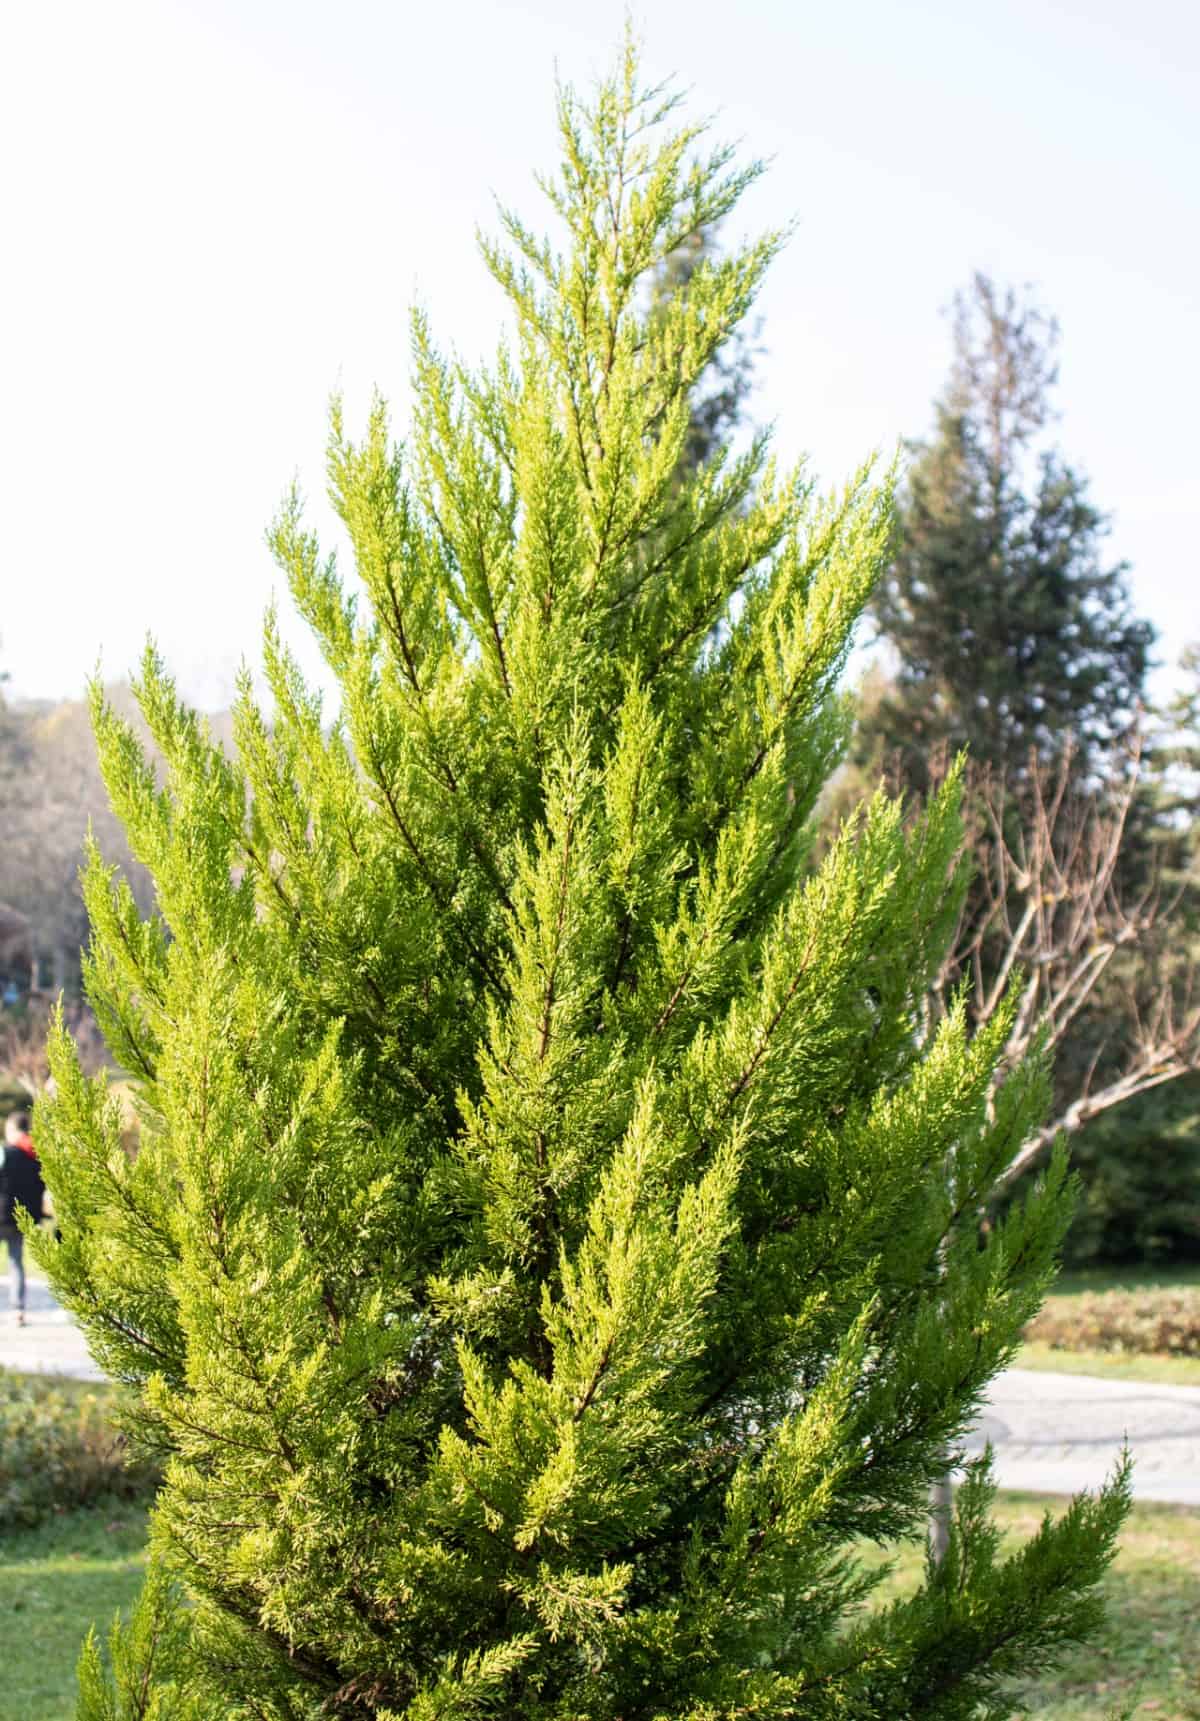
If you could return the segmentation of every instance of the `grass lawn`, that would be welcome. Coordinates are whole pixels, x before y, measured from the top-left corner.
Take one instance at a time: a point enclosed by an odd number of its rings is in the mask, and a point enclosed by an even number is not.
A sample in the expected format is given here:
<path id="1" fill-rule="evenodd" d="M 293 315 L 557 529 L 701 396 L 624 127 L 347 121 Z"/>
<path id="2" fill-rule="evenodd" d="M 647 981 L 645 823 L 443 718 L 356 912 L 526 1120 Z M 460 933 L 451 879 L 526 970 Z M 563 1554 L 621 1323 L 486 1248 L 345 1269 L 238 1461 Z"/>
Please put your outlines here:
<path id="1" fill-rule="evenodd" d="M 121 1502 L 64 1514 L 35 1529 L 0 1534 L 0 1616 L 4 1621 L 2 1671 L 0 1675 L 0 1713 L 10 1721 L 71 1721 L 75 1708 L 75 1666 L 83 1637 L 93 1621 L 104 1637 L 118 1607 L 127 1611 L 140 1588 L 146 1536 L 146 1509 Z"/>
<path id="2" fill-rule="evenodd" d="M 1053 1298 L 1114 1290 L 1135 1290 L 1153 1288 L 1173 1289 L 1200 1286 L 1200 1265 L 1167 1265 L 1159 1267 L 1152 1265 L 1103 1267 L 1062 1272 L 1055 1282 L 1051 1294 Z"/>
<path id="3" fill-rule="evenodd" d="M 1144 1504 L 1134 1507 L 1122 1536 L 1120 1550 L 1105 1585 L 1109 1616 L 1101 1636 L 1067 1652 L 1057 1665 L 1014 1691 L 1014 1698 L 1042 1721 L 1102 1721 L 1127 1713 L 1155 1721 L 1196 1721 L 1200 1714 L 1200 1511 Z M 1001 1494 L 995 1512 L 1008 1540 L 1021 1541 L 1033 1534 L 1047 1508 L 1057 1513 L 1066 1502 L 1033 1495 Z M 888 1602 L 916 1587 L 922 1573 L 923 1549 L 907 1547 L 874 1599 Z M 883 1563 L 885 1557 L 869 1549 L 866 1561 Z"/>
<path id="4" fill-rule="evenodd" d="M 1125 1712 L 1154 1721 L 1200 1721 L 1200 1640 L 1196 1620 L 1200 1590 L 1200 1512 L 1141 1504 L 1132 1513 L 1107 1588 L 1110 1615 L 1102 1637 L 1068 1653 L 1059 1666 L 1013 1694 L 1041 1721 L 1102 1721 Z M 71 1721 L 74 1709 L 74 1669 L 80 1642 L 93 1620 L 103 1633 L 117 1607 L 128 1608 L 140 1584 L 146 1518 L 141 1508 L 121 1507 L 66 1514 L 39 1529 L 7 1537 L 0 1544 L 0 1616 L 7 1620 L 0 1712 L 14 1721 Z M 996 1512 L 1006 1533 L 1017 1540 L 1031 1535 L 1048 1505 L 1057 1510 L 1063 1503 L 1025 1495 L 1001 1495 Z M 915 1546 L 905 1549 L 877 1596 L 890 1601 L 919 1582 L 923 1553 Z M 863 1557 L 874 1564 L 883 1558 L 870 1548 Z"/>
<path id="5" fill-rule="evenodd" d="M 1040 1343 L 1026 1343 L 1015 1358 L 1015 1366 L 1056 1372 L 1082 1374 L 1107 1378 L 1146 1381 L 1175 1386 L 1200 1386 L 1200 1358 L 1091 1351 L 1068 1351 Z"/>

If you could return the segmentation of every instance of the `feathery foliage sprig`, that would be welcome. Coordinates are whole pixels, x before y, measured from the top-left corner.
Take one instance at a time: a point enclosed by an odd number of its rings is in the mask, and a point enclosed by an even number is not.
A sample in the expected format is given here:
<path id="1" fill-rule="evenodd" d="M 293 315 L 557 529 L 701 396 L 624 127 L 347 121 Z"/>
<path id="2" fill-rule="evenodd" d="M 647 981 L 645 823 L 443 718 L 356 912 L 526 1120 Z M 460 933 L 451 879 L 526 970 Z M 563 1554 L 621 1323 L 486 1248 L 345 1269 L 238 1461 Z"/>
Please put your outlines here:
<path id="1" fill-rule="evenodd" d="M 756 174 L 678 119 L 670 91 L 642 88 L 633 48 L 591 102 L 560 92 L 561 168 L 544 182 L 561 238 L 545 242 L 511 213 L 482 255 L 511 302 L 516 336 L 493 368 L 468 372 L 413 320 L 416 407 L 408 441 L 393 445 L 381 402 L 355 442 L 334 405 L 328 475 L 360 583 L 352 593 L 288 499 L 270 541 L 343 694 L 331 722 L 268 620 L 269 716 L 243 682 L 232 758 L 214 745 L 151 649 L 138 685 L 163 777 L 98 695 L 95 724 L 112 799 L 159 892 L 149 923 L 97 852 L 90 856 L 88 990 L 117 1056 L 138 1082 L 142 1146 L 131 1164 L 104 1083 L 85 1080 L 61 1031 L 52 1048 L 59 1092 L 36 1120 L 62 1233 L 36 1249 L 106 1368 L 136 1392 L 135 1433 L 168 1459 L 154 1530 L 158 1558 L 187 1588 L 188 1701 L 223 1717 L 659 1718 L 960 1716 L 976 1712 L 1000 1676 L 1084 1624 L 1127 1497 L 1122 1478 L 1006 1562 L 996 1560 L 982 1472 L 964 1490 L 950 1557 L 909 1604 L 871 1615 L 851 1544 L 921 1534 L 928 1492 L 1050 1280 L 1070 1198 L 1062 1162 L 981 1246 L 968 1223 L 1044 1103 L 1043 1070 L 1023 1068 L 986 1100 L 1009 1025 L 1003 1014 L 972 1041 L 961 1008 L 923 1045 L 918 1006 L 957 911 L 955 779 L 910 829 L 882 795 L 853 817 L 818 868 L 810 862 L 810 813 L 843 739 L 837 676 L 889 542 L 891 482 L 866 466 L 835 496 L 772 466 L 765 441 L 686 467 L 690 393 L 753 303 L 779 234 L 697 267 L 668 306 L 648 306 L 648 283 L 679 246 L 726 214 Z M 82 1715 L 109 1714 L 102 1667 L 93 1647 Z"/>

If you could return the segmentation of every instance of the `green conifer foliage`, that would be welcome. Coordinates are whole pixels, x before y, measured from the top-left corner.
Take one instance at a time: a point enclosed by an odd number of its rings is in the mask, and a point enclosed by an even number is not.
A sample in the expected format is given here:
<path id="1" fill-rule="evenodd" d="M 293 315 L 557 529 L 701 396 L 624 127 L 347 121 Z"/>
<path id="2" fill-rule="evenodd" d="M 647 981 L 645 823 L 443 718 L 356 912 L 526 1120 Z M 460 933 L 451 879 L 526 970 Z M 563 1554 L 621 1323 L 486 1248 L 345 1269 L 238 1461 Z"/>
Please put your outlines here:
<path id="1" fill-rule="evenodd" d="M 130 1164 L 104 1083 L 85 1080 L 61 1031 L 52 1048 L 59 1092 L 36 1121 L 63 1233 L 36 1250 L 106 1368 L 134 1388 L 134 1431 L 169 1461 L 153 1530 L 160 1564 L 187 1587 L 188 1712 L 255 1717 L 525 1718 L 966 1716 L 987 1708 L 996 1679 L 1086 1626 L 1128 1493 L 1123 1477 L 1002 1562 L 987 1522 L 985 1465 L 962 1488 L 951 1554 L 911 1602 L 870 1614 L 851 1544 L 922 1534 L 928 1489 L 1048 1284 L 1070 1201 L 1062 1162 L 981 1246 L 966 1225 L 1044 1103 L 1043 1071 L 1027 1067 L 984 1104 L 1006 1020 L 969 1040 L 959 1009 L 927 1045 L 914 1027 L 920 999 L 957 909 L 955 783 L 910 827 L 877 796 L 810 869 L 810 813 L 842 739 L 836 679 L 889 540 L 890 491 L 865 468 L 835 497 L 771 466 L 764 442 L 679 478 L 691 390 L 752 304 L 777 235 L 699 268 L 651 328 L 644 286 L 666 257 L 727 212 L 755 174 L 676 119 L 670 93 L 641 88 L 633 49 L 591 102 L 560 93 L 561 164 L 545 185 L 563 236 L 547 243 L 511 214 L 483 255 L 514 309 L 517 337 L 492 371 L 467 373 L 414 321 L 416 408 L 410 438 L 394 447 L 381 403 L 357 442 L 334 409 L 328 471 L 359 579 L 351 591 L 287 502 L 271 542 L 343 692 L 332 726 L 268 622 L 269 720 L 243 685 L 232 760 L 215 747 L 151 650 L 138 686 L 165 780 L 98 695 L 94 717 L 110 792 L 159 894 L 149 922 L 96 852 L 88 860 L 89 991 L 117 1056 L 140 1084 L 141 1151 Z M 93 1647 L 80 1715 L 123 1714 Z M 144 1618 L 167 1606 L 160 1576 Z"/>

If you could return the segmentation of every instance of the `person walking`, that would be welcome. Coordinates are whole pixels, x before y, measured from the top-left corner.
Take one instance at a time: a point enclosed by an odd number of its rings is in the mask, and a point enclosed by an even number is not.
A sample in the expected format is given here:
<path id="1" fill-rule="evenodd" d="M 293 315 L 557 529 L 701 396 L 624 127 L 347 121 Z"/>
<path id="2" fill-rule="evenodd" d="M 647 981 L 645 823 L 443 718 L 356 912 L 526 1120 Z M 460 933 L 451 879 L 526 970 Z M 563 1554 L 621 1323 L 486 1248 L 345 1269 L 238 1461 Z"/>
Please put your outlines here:
<path id="1" fill-rule="evenodd" d="M 10 1264 L 10 1306 L 18 1326 L 24 1326 L 26 1319 L 26 1280 L 23 1256 L 24 1239 L 17 1223 L 17 1210 L 22 1207 L 39 1222 L 43 1216 L 45 1185 L 30 1133 L 30 1118 L 27 1112 L 15 1111 L 6 1120 L 3 1166 L 0 1172 L 0 1237 L 7 1246 Z"/>

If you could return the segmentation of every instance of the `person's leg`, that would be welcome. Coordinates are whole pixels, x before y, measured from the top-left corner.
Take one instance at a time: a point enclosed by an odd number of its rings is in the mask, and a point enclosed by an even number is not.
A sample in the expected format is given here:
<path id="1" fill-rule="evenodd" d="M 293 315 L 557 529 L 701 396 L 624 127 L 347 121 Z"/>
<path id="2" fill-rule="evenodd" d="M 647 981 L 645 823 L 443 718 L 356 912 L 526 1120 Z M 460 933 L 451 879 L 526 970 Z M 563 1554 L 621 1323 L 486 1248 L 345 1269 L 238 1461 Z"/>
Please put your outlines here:
<path id="1" fill-rule="evenodd" d="M 24 1239 L 22 1233 L 14 1228 L 14 1234 L 10 1249 L 12 1259 L 18 1321 L 23 1322 L 25 1317 L 27 1288 L 23 1257 Z"/>
<path id="2" fill-rule="evenodd" d="M 10 1265 L 10 1308 L 16 1312 L 19 1320 L 23 1319 L 26 1303 L 26 1279 L 23 1261 L 23 1237 L 16 1225 L 1 1227 L 8 1250 Z"/>

